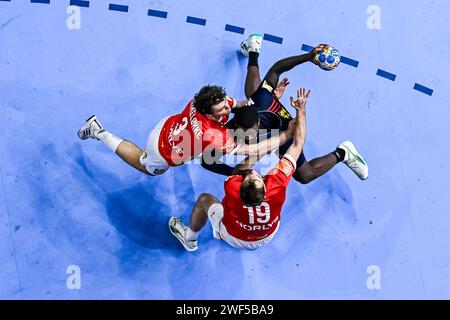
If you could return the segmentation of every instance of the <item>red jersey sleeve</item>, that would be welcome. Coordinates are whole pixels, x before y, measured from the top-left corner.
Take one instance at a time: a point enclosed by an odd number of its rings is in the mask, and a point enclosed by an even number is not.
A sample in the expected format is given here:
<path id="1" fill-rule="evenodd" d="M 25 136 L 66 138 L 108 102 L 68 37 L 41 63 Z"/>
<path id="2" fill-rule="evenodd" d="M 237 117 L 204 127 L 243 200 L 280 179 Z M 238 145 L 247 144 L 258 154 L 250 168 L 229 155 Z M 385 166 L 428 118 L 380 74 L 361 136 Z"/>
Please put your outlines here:
<path id="1" fill-rule="evenodd" d="M 293 157 L 288 154 L 286 154 L 277 164 L 274 169 L 271 170 L 267 175 L 270 180 L 280 186 L 286 188 L 292 176 L 296 169 L 296 162 Z"/>
<path id="2" fill-rule="evenodd" d="M 243 177 L 239 175 L 228 176 L 224 184 L 224 186 L 225 196 L 222 203 L 228 207 L 227 200 L 232 199 L 240 199 L 239 195 L 240 191 L 240 189 L 243 179 Z"/>
<path id="3" fill-rule="evenodd" d="M 237 107 L 237 100 L 231 97 L 226 96 L 228 97 L 226 97 L 227 101 L 227 102 L 230 108 L 233 109 Z"/>
<path id="4" fill-rule="evenodd" d="M 239 146 L 234 137 L 228 129 L 224 128 L 224 130 L 212 129 L 208 130 L 203 139 L 205 144 L 207 144 L 207 149 L 216 149 L 221 150 L 224 154 L 231 153 L 239 147 Z"/>

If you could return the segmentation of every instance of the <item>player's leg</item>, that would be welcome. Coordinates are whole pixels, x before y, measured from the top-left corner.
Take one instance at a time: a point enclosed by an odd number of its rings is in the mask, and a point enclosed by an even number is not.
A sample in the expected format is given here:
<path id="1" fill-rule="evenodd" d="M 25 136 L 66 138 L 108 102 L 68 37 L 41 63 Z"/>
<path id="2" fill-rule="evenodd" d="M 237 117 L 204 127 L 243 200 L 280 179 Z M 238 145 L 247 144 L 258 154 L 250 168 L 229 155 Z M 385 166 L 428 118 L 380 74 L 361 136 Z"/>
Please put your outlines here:
<path id="1" fill-rule="evenodd" d="M 144 151 L 141 149 L 132 142 L 131 141 L 123 140 L 119 145 L 115 152 L 118 156 L 128 164 L 134 168 L 146 174 L 150 175 L 146 168 L 140 161 L 141 157 Z"/>
<path id="2" fill-rule="evenodd" d="M 144 173 L 149 174 L 145 167 L 140 162 L 140 158 L 143 153 L 143 151 L 132 142 L 124 140 L 105 130 L 95 115 L 89 118 L 78 132 L 79 138 L 83 140 L 90 138 L 96 139 L 101 141 L 110 149 L 129 165 L 138 170 Z"/>
<path id="3" fill-rule="evenodd" d="M 198 198 L 195 204 L 190 217 L 190 222 L 189 226 L 184 225 L 181 219 L 175 217 L 171 217 L 169 221 L 169 229 L 172 234 L 180 241 L 187 251 L 194 251 L 198 249 L 197 239 L 199 233 L 206 223 L 208 219 L 208 212 L 212 206 L 216 204 L 220 204 L 219 200 L 210 194 L 206 193 L 202 193 Z"/>
<path id="4" fill-rule="evenodd" d="M 259 54 L 263 39 L 263 36 L 259 34 L 251 34 L 246 40 L 241 43 L 241 51 L 243 55 L 248 56 L 249 60 L 248 59 L 247 73 L 245 83 L 245 94 L 247 98 L 250 98 L 260 85 L 261 80 L 258 62 Z"/>
<path id="5" fill-rule="evenodd" d="M 249 60 L 247 69 L 247 73 L 245 83 L 245 94 L 247 98 L 250 98 L 255 91 L 256 91 L 259 86 L 261 82 L 260 73 L 258 64 L 258 60 L 259 54 L 255 52 L 251 52 L 249 55 Z"/>
<path id="6" fill-rule="evenodd" d="M 306 184 L 325 174 L 334 167 L 337 163 L 342 162 L 348 167 L 362 180 L 367 179 L 369 173 L 367 164 L 362 156 L 358 152 L 354 146 L 350 141 L 345 141 L 336 148 L 336 150 L 324 156 L 316 158 L 310 161 L 298 159 L 303 163 L 298 164 L 296 172 L 294 174 L 294 179 L 303 184 Z M 302 155 L 304 159 L 303 153 Z"/>
<path id="7" fill-rule="evenodd" d="M 190 225 L 189 229 L 190 229 L 194 232 L 198 233 L 203 227 L 206 223 L 208 219 L 208 211 L 211 206 L 216 203 L 221 203 L 218 199 L 212 195 L 208 193 L 202 193 L 197 200 L 190 217 Z"/>
<path id="8" fill-rule="evenodd" d="M 297 160 L 296 165 L 296 170 L 294 173 L 293 178 L 297 181 L 303 184 L 307 184 L 319 177 L 323 175 L 330 170 L 339 162 L 344 160 L 345 156 L 345 151 L 341 149 L 337 148 L 336 150 L 324 156 L 313 159 L 314 160 L 307 161 L 304 152 L 302 152 Z M 292 139 L 286 143 L 279 148 L 279 156 L 282 157 L 288 150 L 292 143 Z M 286 126 L 286 121 L 284 121 L 283 126 Z"/>
<path id="9" fill-rule="evenodd" d="M 339 161 L 335 151 L 324 156 L 316 158 L 312 160 L 308 161 L 305 160 L 302 165 L 297 168 L 293 176 L 295 180 L 303 184 L 307 184 L 311 182 L 319 177 L 323 175 L 334 167 Z"/>

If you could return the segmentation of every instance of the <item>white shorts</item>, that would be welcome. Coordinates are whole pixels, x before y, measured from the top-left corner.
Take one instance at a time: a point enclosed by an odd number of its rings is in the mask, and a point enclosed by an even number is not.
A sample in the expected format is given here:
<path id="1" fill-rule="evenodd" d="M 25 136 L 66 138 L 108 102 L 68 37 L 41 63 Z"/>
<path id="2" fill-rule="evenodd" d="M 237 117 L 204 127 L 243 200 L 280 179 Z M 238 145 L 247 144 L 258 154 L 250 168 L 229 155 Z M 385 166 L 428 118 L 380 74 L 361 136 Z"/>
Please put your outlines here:
<path id="1" fill-rule="evenodd" d="M 162 156 L 159 151 L 159 139 L 161 131 L 167 119 L 167 117 L 157 123 L 157 124 L 150 133 L 148 137 L 147 144 L 145 150 L 140 159 L 140 163 L 145 166 L 147 171 L 152 175 L 159 175 L 167 171 L 170 167 L 166 161 Z"/>
<path id="2" fill-rule="evenodd" d="M 215 239 L 223 240 L 233 247 L 241 249 L 256 249 L 265 245 L 271 242 L 273 238 L 276 234 L 278 230 L 279 224 L 274 232 L 269 236 L 261 240 L 255 241 L 244 241 L 236 238 L 230 235 L 227 231 L 225 226 L 223 225 L 222 220 L 224 215 L 224 211 L 223 207 L 220 203 L 216 203 L 211 206 L 208 211 L 208 217 L 213 229 L 213 235 Z"/>

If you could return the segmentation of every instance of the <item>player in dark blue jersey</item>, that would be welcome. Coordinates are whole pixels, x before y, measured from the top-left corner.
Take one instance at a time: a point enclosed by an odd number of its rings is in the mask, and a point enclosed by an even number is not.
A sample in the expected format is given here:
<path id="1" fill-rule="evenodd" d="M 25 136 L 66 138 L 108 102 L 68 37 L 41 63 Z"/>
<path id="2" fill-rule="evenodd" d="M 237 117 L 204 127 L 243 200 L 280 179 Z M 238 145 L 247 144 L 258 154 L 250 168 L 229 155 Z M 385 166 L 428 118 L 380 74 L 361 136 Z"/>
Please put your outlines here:
<path id="1" fill-rule="evenodd" d="M 314 54 L 321 50 L 324 45 L 320 45 L 310 52 L 305 54 L 286 58 L 276 62 L 269 70 L 265 77 L 261 80 L 258 63 L 259 53 L 263 39 L 263 35 L 253 34 L 240 45 L 242 54 L 249 57 L 245 86 L 245 96 L 253 102 L 253 107 L 239 110 L 240 111 L 228 125 L 232 129 L 235 123 L 245 122 L 246 118 L 254 118 L 253 112 L 258 112 L 259 120 L 259 129 L 265 129 L 269 131 L 275 129 L 282 131 L 287 130 L 290 121 L 294 119 L 280 101 L 289 82 L 287 77 L 279 81 L 281 74 L 305 62 L 314 62 Z M 333 151 L 326 155 L 307 161 L 303 152 L 298 159 L 294 179 L 304 184 L 308 183 L 323 175 L 340 162 L 345 163 L 360 179 L 365 180 L 368 176 L 368 166 L 362 157 L 350 141 L 344 141 Z M 203 161 L 202 165 L 208 170 L 225 175 L 231 175 L 234 168 L 219 162 L 209 165 Z M 292 143 L 292 139 L 280 147 L 279 152 L 280 158 L 284 155 Z"/>

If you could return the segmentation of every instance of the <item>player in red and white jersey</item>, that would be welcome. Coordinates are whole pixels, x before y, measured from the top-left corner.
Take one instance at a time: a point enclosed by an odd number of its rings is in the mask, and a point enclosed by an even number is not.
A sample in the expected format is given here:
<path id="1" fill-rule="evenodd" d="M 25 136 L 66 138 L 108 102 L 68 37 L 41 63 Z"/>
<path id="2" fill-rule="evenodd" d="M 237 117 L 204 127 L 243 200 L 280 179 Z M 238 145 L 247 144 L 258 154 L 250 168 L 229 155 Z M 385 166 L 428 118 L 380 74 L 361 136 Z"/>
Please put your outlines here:
<path id="1" fill-rule="evenodd" d="M 248 242 L 253 242 L 262 240 L 275 233 L 279 224 L 281 209 L 285 201 L 286 195 L 286 188 L 296 168 L 296 160 L 289 154 L 285 154 L 277 164 L 266 176 L 262 177 L 255 171 L 250 169 L 239 172 L 232 176 L 228 177 L 225 183 L 225 196 L 222 201 L 222 205 L 224 213 L 222 224 L 226 227 L 227 233 L 237 239 Z M 246 204 L 242 198 L 246 196 L 243 190 L 243 184 L 246 185 L 252 184 L 258 185 L 261 191 L 250 191 L 246 194 L 251 198 L 252 196 L 256 198 Z M 250 183 L 250 178 L 255 181 Z M 253 192 L 255 195 L 249 195 Z"/>
<path id="2" fill-rule="evenodd" d="M 211 194 L 203 193 L 198 199 L 191 215 L 189 228 L 179 218 L 173 217 L 169 220 L 169 228 L 171 232 L 182 244 L 189 251 L 195 251 L 198 247 L 197 240 L 198 234 L 209 218 L 212 225 L 215 238 L 224 240 L 233 247 L 247 249 L 255 249 L 269 243 L 275 235 L 279 227 L 281 210 L 286 198 L 286 189 L 296 169 L 296 163 L 302 151 L 306 136 L 306 116 L 305 105 L 310 92 L 300 88 L 297 92 L 298 99 L 294 101 L 291 96 L 291 104 L 297 111 L 293 133 L 293 143 L 275 167 L 264 177 L 252 169 L 254 162 L 246 161 L 237 167 L 234 175 L 230 176 L 225 183 L 225 195 L 221 203 Z"/>
<path id="3" fill-rule="evenodd" d="M 228 153 L 234 150 L 238 146 L 233 137 L 227 130 L 226 124 L 229 119 L 229 113 L 232 109 L 237 107 L 237 103 L 235 99 L 226 96 L 225 101 L 219 114 L 208 116 L 198 112 L 195 106 L 195 100 L 191 100 L 185 108 L 182 113 L 166 118 L 160 132 L 158 141 L 160 154 L 170 166 L 177 166 L 198 156 L 210 145 L 215 148 Z"/>
<path id="4" fill-rule="evenodd" d="M 79 138 L 83 140 L 90 138 L 100 140 L 129 165 L 142 172 L 152 176 L 162 174 L 171 167 L 181 165 L 209 150 L 219 150 L 222 154 L 231 153 L 247 155 L 253 155 L 269 152 L 288 140 L 289 136 L 285 133 L 253 146 L 246 145 L 241 148 L 237 141 L 227 128 L 226 124 L 232 109 L 240 108 L 237 112 L 247 114 L 247 120 L 250 115 L 254 116 L 239 128 L 245 130 L 258 127 L 258 119 L 257 112 L 250 107 L 247 100 L 239 102 L 228 96 L 222 87 L 209 85 L 203 87 L 188 104 L 182 113 L 170 116 L 160 121 L 149 134 L 145 150 L 141 150 L 137 145 L 130 141 L 124 140 L 105 130 L 95 115 L 88 119 L 78 132 Z"/>

